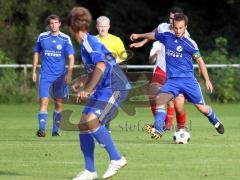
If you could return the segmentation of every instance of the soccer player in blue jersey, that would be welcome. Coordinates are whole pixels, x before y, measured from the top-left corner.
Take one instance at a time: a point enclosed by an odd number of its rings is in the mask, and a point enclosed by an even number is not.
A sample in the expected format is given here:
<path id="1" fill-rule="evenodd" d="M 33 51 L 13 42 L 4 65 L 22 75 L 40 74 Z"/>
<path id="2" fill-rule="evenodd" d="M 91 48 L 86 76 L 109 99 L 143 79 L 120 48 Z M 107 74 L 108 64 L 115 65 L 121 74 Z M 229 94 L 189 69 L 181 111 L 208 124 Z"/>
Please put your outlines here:
<path id="1" fill-rule="evenodd" d="M 163 107 L 168 102 L 173 98 L 178 96 L 182 92 L 186 98 L 195 105 L 198 110 L 207 117 L 209 121 L 213 124 L 219 134 L 224 134 L 224 127 L 217 118 L 214 112 L 211 107 L 205 104 L 204 99 L 202 95 L 200 87 L 197 81 L 194 76 L 193 67 L 193 60 L 197 63 L 203 76 L 205 80 L 205 84 L 207 89 L 212 93 L 213 89 L 212 83 L 209 78 L 207 69 L 198 49 L 197 44 L 189 37 L 184 35 L 188 24 L 188 20 L 187 16 L 181 13 L 174 16 L 173 23 L 173 27 L 174 33 L 170 32 L 160 33 L 156 32 L 152 32 L 143 34 L 132 34 L 130 38 L 134 40 L 141 38 L 146 38 L 152 40 L 157 40 L 164 44 L 165 46 L 166 65 L 167 79 L 164 85 L 160 88 L 160 92 L 156 96 L 156 102 L 157 108 L 154 125 L 155 129 L 153 129 L 153 135 L 157 135 L 161 138 L 163 131 L 163 124 L 166 112 Z"/>
<path id="2" fill-rule="evenodd" d="M 83 101 L 87 100 L 87 104 L 83 110 L 79 125 L 79 135 L 80 147 L 85 160 L 85 169 L 76 176 L 73 180 L 94 179 L 98 178 L 94 163 L 94 147 L 95 149 L 94 138 L 103 147 L 104 147 L 109 155 L 110 163 L 108 168 L 102 177 L 105 179 L 110 178 L 118 172 L 118 170 L 125 166 L 127 163 L 126 159 L 120 154 L 115 145 L 108 130 L 105 126 L 112 118 L 120 103 L 124 101 L 127 97 L 130 85 L 125 75 L 120 68 L 111 52 L 94 36 L 93 36 L 88 33 L 91 20 L 91 14 L 85 7 L 75 7 L 70 12 L 68 18 L 68 24 L 71 34 L 80 45 L 81 58 L 85 68 L 85 73 L 87 78 L 85 83 L 81 83 L 83 79 L 79 79 L 72 87 L 75 92 L 81 84 L 85 84 L 83 90 L 80 90 L 77 95 L 78 96 L 77 101 Z"/>
<path id="3" fill-rule="evenodd" d="M 40 106 L 40 110 L 38 114 L 39 128 L 37 132 L 38 137 L 46 137 L 46 127 L 48 116 L 47 107 L 48 109 L 49 95 L 51 88 L 55 104 L 55 109 L 53 113 L 52 136 L 59 136 L 59 126 L 61 122 L 62 117 L 61 113 L 62 109 L 62 100 L 68 96 L 68 92 L 67 85 L 71 83 L 72 75 L 72 71 L 74 63 L 74 51 L 70 37 L 64 33 L 60 32 L 60 28 L 61 24 L 60 19 L 57 15 L 49 15 L 47 18 L 47 23 L 50 31 L 42 33 L 39 36 L 36 44 L 34 48 L 33 63 L 32 75 L 32 79 L 34 83 L 37 81 L 37 77 L 36 70 L 38 63 L 40 55 L 41 55 L 41 66 L 39 78 L 39 90 Z M 65 66 L 68 59 L 68 69 L 67 74 Z"/>
<path id="4" fill-rule="evenodd" d="M 165 82 L 166 78 L 166 73 L 165 52 L 165 48 L 163 44 L 158 41 L 155 41 L 151 50 L 150 54 L 149 61 L 151 64 L 155 61 L 156 61 L 154 69 L 154 72 L 152 80 L 151 79 L 150 89 L 154 89 L 158 90 L 163 83 Z M 172 126 L 173 120 L 174 111 L 176 111 L 177 129 L 180 129 L 185 128 L 186 120 L 186 113 L 184 109 L 184 103 L 185 99 L 183 95 L 179 93 L 179 96 L 173 99 L 175 100 L 168 103 L 165 124 L 165 130 L 170 130 L 171 126 Z M 170 9 L 169 18 L 169 23 L 162 23 L 158 25 L 159 26 L 152 31 L 157 31 L 162 33 L 165 32 L 173 31 L 173 19 L 175 14 L 179 13 L 183 13 L 182 9 L 178 7 L 177 7 Z M 151 40 L 147 39 L 144 39 L 144 40 L 134 43 L 133 43 L 129 46 L 137 48 L 142 46 Z M 150 101 L 151 109 L 154 116 L 155 114 L 155 99 L 150 97 Z M 148 133 L 152 131 L 151 125 L 147 124 L 143 127 Z M 185 36 L 190 36 L 188 32 L 189 31 L 185 31 Z"/>

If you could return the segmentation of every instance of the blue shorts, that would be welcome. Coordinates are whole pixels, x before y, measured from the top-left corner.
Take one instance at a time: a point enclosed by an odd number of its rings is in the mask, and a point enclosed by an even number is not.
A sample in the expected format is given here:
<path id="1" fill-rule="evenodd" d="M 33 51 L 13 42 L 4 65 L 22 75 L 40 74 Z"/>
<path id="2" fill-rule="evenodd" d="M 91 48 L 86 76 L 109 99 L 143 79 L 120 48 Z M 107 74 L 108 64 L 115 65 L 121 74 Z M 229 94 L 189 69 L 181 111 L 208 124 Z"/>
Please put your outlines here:
<path id="1" fill-rule="evenodd" d="M 39 97 L 41 98 L 45 98 L 45 97 L 49 98 L 49 96 L 50 96 L 55 99 L 60 98 L 64 98 L 68 97 L 68 87 L 65 80 L 65 74 L 57 78 L 56 77 L 52 77 L 40 76 L 39 83 Z"/>
<path id="2" fill-rule="evenodd" d="M 205 104 L 204 100 L 199 83 L 197 81 L 194 77 L 182 77 L 178 78 L 171 78 L 167 79 L 164 85 L 160 88 L 160 92 L 169 93 L 173 94 L 175 96 L 173 97 L 177 97 L 181 92 L 183 94 L 188 101 L 194 104 Z"/>
<path id="3" fill-rule="evenodd" d="M 101 124 L 105 124 L 111 121 L 116 113 L 117 113 L 117 109 L 121 103 L 125 101 L 128 95 L 129 91 L 129 90 L 114 91 L 114 92 L 110 89 L 105 89 L 103 90 L 98 90 L 94 92 L 91 96 L 82 112 L 83 114 L 94 113 L 97 117 L 101 123 Z"/>

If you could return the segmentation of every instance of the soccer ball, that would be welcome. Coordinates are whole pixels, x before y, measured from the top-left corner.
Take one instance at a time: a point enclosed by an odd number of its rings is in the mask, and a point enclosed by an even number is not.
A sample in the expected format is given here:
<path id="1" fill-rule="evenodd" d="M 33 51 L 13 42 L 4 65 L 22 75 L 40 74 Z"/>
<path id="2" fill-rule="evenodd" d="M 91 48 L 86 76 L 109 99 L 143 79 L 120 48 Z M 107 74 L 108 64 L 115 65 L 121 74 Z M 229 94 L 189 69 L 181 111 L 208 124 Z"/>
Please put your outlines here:
<path id="1" fill-rule="evenodd" d="M 174 143 L 179 144 L 187 144 L 190 140 L 190 133 L 184 129 L 177 129 L 179 130 L 175 131 L 173 138 Z"/>

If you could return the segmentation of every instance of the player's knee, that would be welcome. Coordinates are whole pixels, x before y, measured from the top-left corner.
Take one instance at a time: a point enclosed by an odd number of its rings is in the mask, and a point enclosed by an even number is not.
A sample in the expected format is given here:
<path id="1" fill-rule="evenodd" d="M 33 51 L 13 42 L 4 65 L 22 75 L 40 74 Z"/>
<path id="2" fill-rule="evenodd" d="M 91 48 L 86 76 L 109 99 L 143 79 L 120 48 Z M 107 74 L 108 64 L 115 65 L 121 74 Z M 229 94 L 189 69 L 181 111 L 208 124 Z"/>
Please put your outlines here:
<path id="1" fill-rule="evenodd" d="M 100 125 L 98 119 L 84 118 L 82 118 L 79 123 L 78 126 L 79 130 L 82 131 L 92 131 L 99 127 Z"/>
<path id="2" fill-rule="evenodd" d="M 160 84 L 156 83 L 152 83 L 151 85 L 150 83 L 149 92 L 150 96 L 154 97 L 158 94 L 159 90 Z"/>
<path id="3" fill-rule="evenodd" d="M 197 109 L 202 113 L 205 115 L 208 114 L 210 107 L 206 105 L 205 105 L 200 104 L 196 105 Z"/>
<path id="4" fill-rule="evenodd" d="M 172 100 L 168 102 L 168 107 L 174 108 L 174 104 L 173 100 Z"/>
<path id="5" fill-rule="evenodd" d="M 184 106 L 174 106 L 176 113 L 179 115 L 183 114 L 185 111 Z"/>
<path id="6" fill-rule="evenodd" d="M 48 98 L 44 98 L 40 100 L 40 103 L 41 109 L 45 109 L 46 111 L 48 104 Z"/>
<path id="7" fill-rule="evenodd" d="M 156 97 L 156 103 L 159 107 L 160 106 L 167 104 L 172 98 L 173 100 L 173 94 L 167 93 L 159 93 Z"/>
<path id="8" fill-rule="evenodd" d="M 62 102 L 60 101 L 56 101 L 55 99 L 55 108 L 57 111 L 61 111 L 62 109 Z"/>
<path id="9" fill-rule="evenodd" d="M 181 115 L 185 113 L 185 112 L 184 108 L 180 108 L 182 109 L 175 109 L 176 114 L 181 116 Z"/>

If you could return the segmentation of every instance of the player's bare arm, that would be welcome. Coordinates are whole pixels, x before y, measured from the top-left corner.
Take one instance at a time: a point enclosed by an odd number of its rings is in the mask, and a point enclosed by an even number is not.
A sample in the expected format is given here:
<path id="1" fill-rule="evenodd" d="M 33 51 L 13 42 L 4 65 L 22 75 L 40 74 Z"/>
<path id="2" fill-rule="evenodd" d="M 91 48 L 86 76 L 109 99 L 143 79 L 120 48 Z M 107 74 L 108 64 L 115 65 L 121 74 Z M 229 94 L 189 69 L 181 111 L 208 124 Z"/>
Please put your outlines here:
<path id="1" fill-rule="evenodd" d="M 151 32 L 142 34 L 137 34 L 133 33 L 130 37 L 130 40 L 133 41 L 137 40 L 138 39 L 142 39 L 155 40 L 155 32 Z"/>
<path id="2" fill-rule="evenodd" d="M 33 60 L 32 73 L 32 80 L 35 84 L 37 80 L 37 78 L 36 70 L 38 63 L 39 57 L 39 53 L 35 52 L 34 52 L 33 56 Z"/>
<path id="3" fill-rule="evenodd" d="M 68 69 L 67 74 L 65 78 L 67 84 L 71 84 L 72 78 L 72 74 L 74 63 L 74 56 L 73 55 L 69 55 L 68 58 Z"/>
<path id="4" fill-rule="evenodd" d="M 204 78 L 205 80 L 205 84 L 207 89 L 211 94 L 213 90 L 213 87 L 211 81 L 210 81 L 207 69 L 203 59 L 201 58 L 203 57 L 199 57 L 195 59 L 198 64 L 201 74 Z"/>
<path id="5" fill-rule="evenodd" d="M 133 48 L 138 48 L 143 46 L 148 42 L 150 41 L 147 39 L 145 39 L 143 40 L 142 41 L 130 44 L 130 46 L 128 47 Z"/>
<path id="6" fill-rule="evenodd" d="M 130 45 L 130 48 L 138 48 L 143 46 L 151 40 L 147 39 L 143 39 L 143 40 L 139 42 L 133 43 Z M 157 30 L 157 28 L 156 28 L 151 32 L 154 32 L 154 34 Z M 130 36 L 131 41 L 132 39 L 132 37 Z"/>

